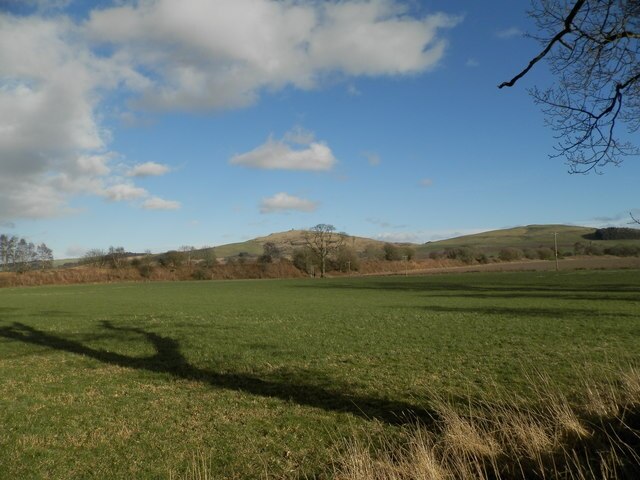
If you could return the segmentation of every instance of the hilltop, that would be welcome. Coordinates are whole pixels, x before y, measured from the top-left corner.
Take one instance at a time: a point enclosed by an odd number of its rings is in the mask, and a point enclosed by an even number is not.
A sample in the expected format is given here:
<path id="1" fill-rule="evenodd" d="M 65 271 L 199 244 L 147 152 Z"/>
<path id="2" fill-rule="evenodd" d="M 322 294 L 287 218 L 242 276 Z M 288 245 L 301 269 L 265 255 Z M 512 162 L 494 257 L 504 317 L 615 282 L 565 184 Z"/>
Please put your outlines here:
<path id="1" fill-rule="evenodd" d="M 272 243 L 286 256 L 291 256 L 294 250 L 305 246 L 305 230 L 290 230 L 285 232 L 273 233 L 269 235 L 255 238 L 247 241 L 227 244 L 215 247 L 215 253 L 218 258 L 224 258 L 242 255 L 258 256 L 263 253 L 263 246 L 267 243 Z M 369 249 L 381 250 L 385 242 L 369 238 L 356 236 L 348 236 L 347 243 L 352 248 L 359 254 L 363 254 Z M 416 248 L 417 245 L 410 244 Z"/>

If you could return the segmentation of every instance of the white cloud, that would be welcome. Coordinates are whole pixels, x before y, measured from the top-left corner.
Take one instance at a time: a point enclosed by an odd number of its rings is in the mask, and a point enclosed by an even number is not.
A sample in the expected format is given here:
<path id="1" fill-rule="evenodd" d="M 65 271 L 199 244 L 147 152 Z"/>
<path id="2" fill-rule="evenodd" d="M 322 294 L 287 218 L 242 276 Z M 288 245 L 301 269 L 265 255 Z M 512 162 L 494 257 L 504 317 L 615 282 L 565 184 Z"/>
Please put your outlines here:
<path id="1" fill-rule="evenodd" d="M 479 61 L 473 58 L 469 58 L 465 63 L 465 66 L 470 67 L 472 68 L 477 67 L 480 65 Z"/>
<path id="2" fill-rule="evenodd" d="M 161 164 L 153 162 L 147 162 L 145 163 L 136 165 L 127 172 L 127 176 L 133 177 L 137 177 L 158 176 L 163 175 L 170 171 L 170 168 L 166 165 Z"/>
<path id="3" fill-rule="evenodd" d="M 104 189 L 104 194 L 107 199 L 111 201 L 128 201 L 142 198 L 148 196 L 148 192 L 143 188 L 130 184 L 117 184 Z"/>
<path id="4" fill-rule="evenodd" d="M 267 169 L 322 171 L 332 170 L 336 160 L 330 148 L 323 142 L 313 141 L 313 135 L 309 132 L 296 130 L 287 133 L 282 140 L 275 140 L 271 137 L 262 145 L 249 152 L 233 156 L 229 162 L 235 165 L 240 165 L 252 168 Z"/>
<path id="5" fill-rule="evenodd" d="M 516 37 L 520 37 L 524 35 L 524 32 L 520 29 L 517 27 L 513 26 L 496 32 L 496 36 L 499 38 L 504 39 L 508 39 Z"/>
<path id="6" fill-rule="evenodd" d="M 399 243 L 420 243 L 420 232 L 383 232 L 375 235 L 374 238 L 381 241 Z"/>
<path id="7" fill-rule="evenodd" d="M 117 183 L 108 164 L 118 155 L 108 149 L 110 134 L 100 123 L 98 91 L 125 84 L 131 86 L 144 84 L 143 78 L 118 60 L 98 58 L 80 40 L 77 27 L 64 17 L 47 18 L 37 17 L 15 17 L 0 13 L 0 128 L 0 219 L 41 218 L 69 213 L 68 202 L 73 195 L 82 194 L 105 195 L 105 185 Z"/>
<path id="8" fill-rule="evenodd" d="M 446 239 L 488 231 L 491 228 L 486 228 L 482 229 L 443 230 L 424 230 L 397 232 L 381 232 L 372 237 L 382 241 L 396 242 L 400 243 L 404 242 L 419 243 L 424 243 L 428 241 L 434 241 Z"/>
<path id="9" fill-rule="evenodd" d="M 167 200 L 157 197 L 152 197 L 145 200 L 142 204 L 142 208 L 148 210 L 176 210 L 181 208 L 180 202 Z"/>
<path id="10" fill-rule="evenodd" d="M 265 198 L 261 201 L 260 208 L 260 212 L 264 214 L 269 213 L 293 211 L 308 212 L 316 211 L 317 203 L 309 200 L 293 196 L 283 192 L 280 192 L 271 197 Z"/>
<path id="11" fill-rule="evenodd" d="M 113 193 L 113 187 L 124 182 L 111 162 L 120 155 L 110 150 L 111 133 L 104 125 L 105 114 L 120 113 L 124 119 L 136 118 L 140 111 L 130 112 L 121 105 L 105 105 L 106 99 L 134 98 L 130 105 L 156 110 L 161 109 L 206 110 L 243 107 L 254 103 L 262 92 L 272 92 L 288 87 L 311 89 L 323 86 L 325 78 L 416 74 L 435 68 L 443 57 L 446 43 L 442 33 L 459 22 L 458 18 L 440 13 L 418 17 L 411 16 L 400 0 L 288 1 L 262 0 L 182 0 L 115 1 L 111 7 L 93 9 L 86 20 L 77 21 L 53 11 L 69 6 L 71 0 L 25 0 L 36 14 L 18 17 L 0 11 L 0 190 L 0 220 L 49 217 L 69 212 L 68 202 L 77 194 L 101 195 L 114 200 L 129 197 Z M 234 158 L 234 162 L 259 168 L 330 170 L 336 160 L 327 144 L 304 137 L 304 132 L 294 132 L 298 139 L 271 140 L 254 151 Z M 161 171 L 148 166 L 133 167 L 129 178 Z"/>
<path id="12" fill-rule="evenodd" d="M 444 53 L 446 44 L 439 32 L 457 25 L 459 18 L 439 13 L 417 18 L 408 15 L 402 3 L 397 0 L 350 0 L 338 2 L 251 0 L 182 0 L 156 0 L 93 11 L 86 25 L 87 34 L 95 41 L 113 45 L 119 53 L 153 75 L 153 86 L 140 98 L 140 104 L 151 109 L 182 109 L 193 110 L 241 107 L 254 103 L 263 89 L 275 90 L 290 85 L 304 89 L 316 87 L 326 75 L 335 72 L 350 76 L 402 75 L 423 72 L 437 65 Z"/>

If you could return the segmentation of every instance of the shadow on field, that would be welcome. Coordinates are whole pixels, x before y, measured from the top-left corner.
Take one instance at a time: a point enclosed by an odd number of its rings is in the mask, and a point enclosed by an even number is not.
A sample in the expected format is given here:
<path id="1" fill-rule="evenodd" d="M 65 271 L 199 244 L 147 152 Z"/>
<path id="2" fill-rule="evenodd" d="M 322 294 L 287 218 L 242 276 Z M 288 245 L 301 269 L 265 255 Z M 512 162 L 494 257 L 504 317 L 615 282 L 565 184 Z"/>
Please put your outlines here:
<path id="1" fill-rule="evenodd" d="M 475 284 L 426 281 L 416 281 L 412 277 L 411 281 L 396 281 L 362 282 L 355 283 L 347 282 L 329 282 L 325 283 L 315 282 L 313 284 L 299 285 L 294 288 L 320 288 L 344 290 L 369 290 L 418 292 L 425 293 L 432 297 L 456 297 L 488 299 L 502 299 L 537 298 L 566 300 L 629 301 L 636 302 L 640 301 L 640 286 L 630 284 L 611 284 L 571 286 L 534 284 L 530 285 L 479 285 Z"/>
<path id="2" fill-rule="evenodd" d="M 639 314 L 634 314 L 622 312 L 609 313 L 603 312 L 598 312 L 591 309 L 557 308 L 519 308 L 491 306 L 487 307 L 471 306 L 467 307 L 441 306 L 436 305 L 420 306 L 392 305 L 391 308 L 396 309 L 417 309 L 423 311 L 438 313 L 469 313 L 485 315 L 504 315 L 513 317 L 554 318 L 590 318 L 601 315 L 610 315 L 618 317 L 623 317 L 638 318 Z"/>
<path id="3" fill-rule="evenodd" d="M 275 398 L 329 411 L 348 413 L 368 419 L 376 419 L 392 425 L 398 425 L 418 422 L 429 425 L 437 419 L 434 412 L 407 403 L 350 394 L 342 391 L 326 389 L 315 385 L 290 383 L 267 380 L 245 374 L 222 373 L 196 367 L 190 364 L 181 352 L 179 342 L 172 338 L 164 336 L 135 327 L 118 327 L 107 321 L 102 321 L 101 326 L 109 332 L 124 335 L 139 334 L 152 344 L 156 354 L 141 358 L 92 348 L 82 343 L 45 332 L 16 321 L 9 326 L 0 327 L 0 337 L 13 340 L 85 356 L 107 364 L 159 373 L 169 374 L 177 378 L 201 382 L 216 387 L 266 397 Z"/>

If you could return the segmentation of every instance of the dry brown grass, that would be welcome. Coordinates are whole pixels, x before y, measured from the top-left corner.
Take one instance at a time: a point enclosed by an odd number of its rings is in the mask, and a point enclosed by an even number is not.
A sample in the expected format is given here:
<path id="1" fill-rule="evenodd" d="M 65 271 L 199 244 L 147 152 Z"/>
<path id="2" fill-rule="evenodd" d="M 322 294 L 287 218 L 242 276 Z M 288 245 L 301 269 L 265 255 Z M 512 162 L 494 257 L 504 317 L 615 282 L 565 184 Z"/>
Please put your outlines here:
<path id="1" fill-rule="evenodd" d="M 120 269 L 106 268 L 99 268 L 86 266 L 20 273 L 4 272 L 0 274 L 0 287 L 12 287 L 96 283 L 158 281 L 175 281 L 201 279 L 221 280 L 226 279 L 264 279 L 287 278 L 300 278 L 306 276 L 289 262 L 281 262 L 267 265 L 253 263 L 232 265 L 225 265 L 219 264 L 210 268 L 204 268 L 197 265 L 185 266 L 175 269 L 169 269 L 158 267 L 153 268 L 149 275 L 145 277 L 135 268 L 128 266 Z"/>
<path id="2" fill-rule="evenodd" d="M 366 435 L 347 441 L 339 447 L 339 459 L 333 467 L 333 477 L 342 480 L 406 480 L 413 479 L 436 480 L 559 478 L 566 479 L 613 479 L 640 478 L 638 407 L 640 403 L 640 372 L 634 367 L 618 375 L 616 380 L 597 385 L 589 385 L 582 404 L 572 404 L 543 377 L 533 389 L 533 407 L 525 408 L 504 401 L 477 405 L 470 404 L 462 409 L 446 402 L 436 404 L 436 419 L 432 426 L 414 425 L 401 431 L 399 440 L 388 437 L 380 441 Z"/>

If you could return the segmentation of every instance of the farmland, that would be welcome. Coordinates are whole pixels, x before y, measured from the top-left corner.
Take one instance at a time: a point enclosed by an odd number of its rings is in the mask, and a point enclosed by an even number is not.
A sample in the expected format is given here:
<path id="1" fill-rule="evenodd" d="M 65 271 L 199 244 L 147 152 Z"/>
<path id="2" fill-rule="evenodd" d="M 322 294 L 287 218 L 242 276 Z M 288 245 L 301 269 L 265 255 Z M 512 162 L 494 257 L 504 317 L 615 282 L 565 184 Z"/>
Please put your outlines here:
<path id="1" fill-rule="evenodd" d="M 405 423 L 430 419 L 436 396 L 462 405 L 470 399 L 491 401 L 497 387 L 513 393 L 509 401 L 526 404 L 534 369 L 547 373 L 556 389 L 571 398 L 579 397 L 585 375 L 594 381 L 605 379 L 612 370 L 636 365 L 640 345 L 640 271 L 526 272 L 455 274 L 420 277 L 378 277 L 313 280 L 226 281 L 130 283 L 1 289 L 0 294 L 0 433 L 0 469 L 7 478 L 161 478 L 186 475 L 195 457 L 204 459 L 207 471 L 216 478 L 326 477 L 341 440 L 372 431 L 392 435 Z"/>

